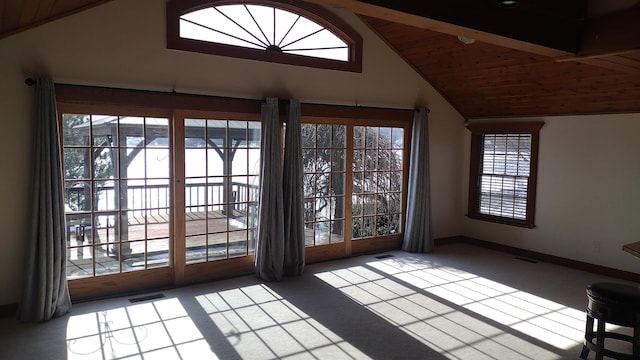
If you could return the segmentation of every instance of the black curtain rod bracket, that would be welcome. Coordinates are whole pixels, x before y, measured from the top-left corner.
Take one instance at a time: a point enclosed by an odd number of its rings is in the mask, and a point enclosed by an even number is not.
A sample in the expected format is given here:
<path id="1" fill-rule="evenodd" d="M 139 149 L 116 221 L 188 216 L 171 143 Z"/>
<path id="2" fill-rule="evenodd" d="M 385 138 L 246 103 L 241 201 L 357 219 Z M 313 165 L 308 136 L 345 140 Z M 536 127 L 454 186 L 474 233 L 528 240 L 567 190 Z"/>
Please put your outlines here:
<path id="1" fill-rule="evenodd" d="M 26 81 L 24 81 L 27 86 L 31 86 L 35 84 L 36 82 L 35 80 L 30 77 L 29 77 L 24 80 Z"/>

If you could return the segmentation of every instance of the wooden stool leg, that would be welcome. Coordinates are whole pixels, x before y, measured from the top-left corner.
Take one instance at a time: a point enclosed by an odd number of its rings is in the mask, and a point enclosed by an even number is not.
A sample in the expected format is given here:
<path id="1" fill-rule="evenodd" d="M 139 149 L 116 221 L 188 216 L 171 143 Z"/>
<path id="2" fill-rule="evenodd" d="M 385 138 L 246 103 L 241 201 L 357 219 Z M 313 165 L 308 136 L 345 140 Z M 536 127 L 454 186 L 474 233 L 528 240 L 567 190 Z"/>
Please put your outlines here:
<path id="1" fill-rule="evenodd" d="M 634 341 L 633 348 L 633 357 L 636 358 L 640 358 L 640 327 L 635 327 L 637 328 L 634 328 L 633 336 L 636 341 Z"/>
<path id="2" fill-rule="evenodd" d="M 586 360 L 588 356 L 589 351 L 590 351 L 588 347 L 585 345 L 584 344 L 581 352 L 580 357 L 580 358 Z"/>
<path id="3" fill-rule="evenodd" d="M 588 339 L 589 334 L 593 332 L 594 318 L 587 314 L 586 326 L 585 331 L 585 338 L 582 350 L 580 356 L 581 359 L 585 359 L 586 360 L 590 350 L 586 345 L 589 340 Z"/>
<path id="4" fill-rule="evenodd" d="M 581 350 L 580 358 L 586 360 L 588 356 L 590 350 L 589 349 L 586 345 L 583 345 L 582 352 Z"/>
<path id="5" fill-rule="evenodd" d="M 600 316 L 598 319 L 597 331 L 596 336 L 596 360 L 603 360 L 604 355 L 605 329 L 606 322 L 604 316 Z"/>

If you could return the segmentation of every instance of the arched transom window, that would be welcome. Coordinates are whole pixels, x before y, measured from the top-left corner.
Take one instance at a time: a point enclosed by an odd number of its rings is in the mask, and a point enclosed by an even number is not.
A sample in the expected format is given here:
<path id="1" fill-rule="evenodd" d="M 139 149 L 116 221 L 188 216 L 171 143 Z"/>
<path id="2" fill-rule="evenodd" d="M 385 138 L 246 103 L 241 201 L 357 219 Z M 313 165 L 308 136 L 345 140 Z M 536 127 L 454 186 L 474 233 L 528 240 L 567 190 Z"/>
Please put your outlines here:
<path id="1" fill-rule="evenodd" d="M 168 47 L 176 49 L 297 65 L 351 71 L 361 71 L 361 38 L 349 26 L 334 15 L 323 8 L 310 4 L 294 5 L 292 1 L 278 2 L 266 1 L 240 2 L 218 1 L 186 1 L 171 0 L 167 4 L 168 26 Z"/>

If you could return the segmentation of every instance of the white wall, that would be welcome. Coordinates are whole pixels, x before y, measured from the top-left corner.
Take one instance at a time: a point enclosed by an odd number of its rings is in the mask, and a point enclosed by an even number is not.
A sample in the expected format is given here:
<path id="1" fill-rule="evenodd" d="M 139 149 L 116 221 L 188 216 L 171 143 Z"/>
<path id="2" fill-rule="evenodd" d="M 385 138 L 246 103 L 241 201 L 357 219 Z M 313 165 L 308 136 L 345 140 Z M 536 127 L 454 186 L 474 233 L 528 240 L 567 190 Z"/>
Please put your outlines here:
<path id="1" fill-rule="evenodd" d="M 576 116 L 541 118 L 545 123 L 540 132 L 537 197 L 535 218 L 536 228 L 527 229 L 495 224 L 464 218 L 462 222 L 464 235 L 471 237 L 608 267 L 640 273 L 640 260 L 621 250 L 623 244 L 640 241 L 640 114 L 622 115 Z M 462 202 L 466 210 L 470 137 L 467 131 L 465 144 L 466 148 L 463 169 L 465 180 L 462 190 L 463 196 Z"/>
<path id="2" fill-rule="evenodd" d="M 400 59 L 355 16 L 340 12 L 341 16 L 362 34 L 364 41 L 363 74 L 323 70 L 213 56 L 165 49 L 165 9 L 163 0 L 116 0 L 98 7 L 0 40 L 0 156 L 2 173 L 0 191 L 0 250 L 0 283 L 3 289 L 0 293 L 0 305 L 14 303 L 19 300 L 28 240 L 30 155 L 32 131 L 31 120 L 32 89 L 24 85 L 24 78 L 42 75 L 52 76 L 54 82 L 204 94 L 259 99 L 268 96 L 295 97 L 304 102 L 406 108 L 428 106 L 431 110 L 431 156 L 434 236 L 439 237 L 459 235 L 461 161 L 464 135 L 463 119 L 436 91 Z"/>

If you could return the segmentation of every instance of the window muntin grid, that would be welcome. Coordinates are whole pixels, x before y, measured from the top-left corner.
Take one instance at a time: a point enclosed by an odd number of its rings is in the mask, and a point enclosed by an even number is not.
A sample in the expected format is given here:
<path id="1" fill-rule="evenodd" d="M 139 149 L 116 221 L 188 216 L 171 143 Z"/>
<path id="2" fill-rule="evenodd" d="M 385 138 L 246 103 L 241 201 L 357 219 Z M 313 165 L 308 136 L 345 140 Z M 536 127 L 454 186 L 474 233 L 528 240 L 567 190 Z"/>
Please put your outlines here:
<path id="1" fill-rule="evenodd" d="M 395 234 L 402 232 L 403 186 L 403 169 L 404 129 L 392 127 L 354 126 L 354 133 L 352 169 L 353 173 L 352 202 L 352 238 L 355 239 Z"/>
<path id="2" fill-rule="evenodd" d="M 86 114 L 62 114 L 62 141 L 65 200 L 65 219 L 67 231 L 67 278 L 72 279 L 169 266 L 169 223 L 169 120 L 165 118 Z"/>
<path id="3" fill-rule="evenodd" d="M 346 158 L 346 139 L 347 127 L 343 125 L 319 124 L 304 123 L 301 125 L 302 139 L 303 163 L 304 174 L 303 178 L 305 241 L 306 246 L 312 246 L 344 242 L 345 220 Z"/>
<path id="4" fill-rule="evenodd" d="M 186 263 L 190 264 L 220 260 L 244 256 L 253 253 L 255 246 L 255 234 L 257 222 L 257 206 L 259 186 L 260 156 L 260 123 L 256 121 L 197 119 L 185 119 L 185 209 Z"/>

